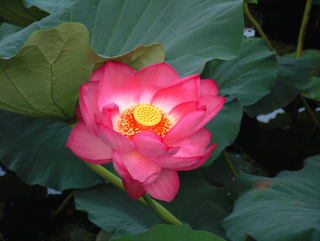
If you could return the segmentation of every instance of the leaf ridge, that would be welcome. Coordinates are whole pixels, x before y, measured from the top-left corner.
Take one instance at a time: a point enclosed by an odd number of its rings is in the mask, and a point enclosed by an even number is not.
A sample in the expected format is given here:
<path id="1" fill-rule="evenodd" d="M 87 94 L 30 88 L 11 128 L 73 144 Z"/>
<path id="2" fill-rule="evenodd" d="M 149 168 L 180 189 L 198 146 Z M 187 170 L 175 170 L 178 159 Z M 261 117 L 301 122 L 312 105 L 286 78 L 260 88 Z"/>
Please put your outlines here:
<path id="1" fill-rule="evenodd" d="M 5 70 L 4 68 L 3 70 L 4 72 L 7 76 L 9 80 L 12 85 L 17 91 L 24 100 L 30 107 L 39 112 L 45 115 L 46 115 L 46 113 L 37 108 L 30 103 L 29 102 L 22 93 L 19 89 L 14 83 L 11 79 L 8 74 Z"/>
<path id="2" fill-rule="evenodd" d="M 123 10 L 127 2 L 128 1 L 125 1 L 122 8 L 121 7 L 121 11 L 119 15 L 117 20 L 117 24 L 115 25 L 114 29 L 116 29 L 122 16 L 123 12 Z M 106 49 L 104 53 L 105 56 L 110 46 L 110 43 L 114 35 L 114 33 L 117 31 L 113 31 L 108 43 L 106 47 Z"/>

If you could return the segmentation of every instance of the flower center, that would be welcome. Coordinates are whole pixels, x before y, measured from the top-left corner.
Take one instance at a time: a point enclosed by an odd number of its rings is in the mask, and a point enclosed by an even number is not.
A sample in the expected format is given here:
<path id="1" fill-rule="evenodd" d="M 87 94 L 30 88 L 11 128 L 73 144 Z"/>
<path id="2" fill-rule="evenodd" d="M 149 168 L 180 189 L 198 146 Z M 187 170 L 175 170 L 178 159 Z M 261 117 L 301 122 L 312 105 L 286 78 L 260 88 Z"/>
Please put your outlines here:
<path id="1" fill-rule="evenodd" d="M 162 115 L 161 114 L 160 110 L 153 106 L 149 105 L 138 105 L 134 110 L 133 115 L 138 127 L 142 130 L 149 130 L 154 128 L 161 120 Z"/>
<path id="2" fill-rule="evenodd" d="M 135 134 L 142 131 L 152 131 L 162 137 L 162 138 L 171 130 L 172 126 L 168 117 L 164 111 L 160 110 L 156 107 L 148 104 L 139 104 L 136 106 L 132 106 L 124 111 L 121 115 L 120 122 L 119 120 L 119 125 L 121 133 L 131 139 L 132 139 Z"/>

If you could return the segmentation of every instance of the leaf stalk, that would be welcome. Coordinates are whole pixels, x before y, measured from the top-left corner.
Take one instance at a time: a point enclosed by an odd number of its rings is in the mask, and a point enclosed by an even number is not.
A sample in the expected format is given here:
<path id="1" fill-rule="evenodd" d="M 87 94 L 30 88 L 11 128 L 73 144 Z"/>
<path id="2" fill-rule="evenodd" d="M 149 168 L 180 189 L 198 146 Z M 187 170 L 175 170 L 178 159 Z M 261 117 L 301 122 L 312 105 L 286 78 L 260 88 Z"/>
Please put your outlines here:
<path id="1" fill-rule="evenodd" d="M 138 200 L 144 204 L 149 207 L 162 219 L 169 224 L 176 225 L 182 225 L 182 223 L 173 215 L 166 209 L 147 194 L 144 194 L 143 197 L 138 198 L 137 200 Z M 124 191 L 126 191 L 122 183 L 122 180 L 118 177 L 103 167 L 104 166 L 92 164 L 85 162 L 85 163 L 88 167 L 106 180 L 110 183 Z"/>
<path id="2" fill-rule="evenodd" d="M 243 7 L 245 16 L 246 16 L 253 25 L 261 37 L 262 37 L 266 40 L 270 50 L 272 51 L 276 51 L 275 50 L 272 46 L 267 37 L 264 33 L 260 26 L 257 22 L 252 16 L 249 10 L 248 5 L 247 3 L 243 3 Z"/>
<path id="3" fill-rule="evenodd" d="M 239 175 L 238 174 L 234 166 L 233 165 L 233 164 L 225 149 L 222 152 L 225 160 L 230 170 L 235 178 L 237 179 Z"/>
<path id="4" fill-rule="evenodd" d="M 307 0 L 306 3 L 305 9 L 302 22 L 301 25 L 298 39 L 296 55 L 296 58 L 300 58 L 302 57 L 303 45 L 306 32 L 309 19 L 310 15 L 311 8 L 312 4 L 312 0 Z M 301 90 L 298 95 L 298 96 L 303 104 L 308 114 L 318 130 L 320 130 L 320 124 L 310 107 L 309 105 L 301 93 Z"/>
<path id="5" fill-rule="evenodd" d="M 298 40 L 296 55 L 297 58 L 300 58 L 302 55 L 303 44 L 307 27 L 308 22 L 309 20 L 312 3 L 312 0 L 307 0 L 304 13 L 303 18 L 300 29 Z"/>

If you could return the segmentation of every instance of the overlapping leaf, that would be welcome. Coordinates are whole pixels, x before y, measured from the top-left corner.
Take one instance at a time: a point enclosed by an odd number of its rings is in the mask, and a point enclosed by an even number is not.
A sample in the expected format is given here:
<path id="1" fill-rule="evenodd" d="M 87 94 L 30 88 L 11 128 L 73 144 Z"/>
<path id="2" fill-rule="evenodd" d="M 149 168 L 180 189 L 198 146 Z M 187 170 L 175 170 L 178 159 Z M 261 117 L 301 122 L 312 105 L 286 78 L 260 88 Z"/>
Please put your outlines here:
<path id="1" fill-rule="evenodd" d="M 206 66 L 201 76 L 204 78 L 214 79 L 218 86 L 220 95 L 227 96 L 231 99 L 238 98 L 243 105 L 244 106 L 250 105 L 257 102 L 257 101 L 270 92 L 275 83 L 278 69 L 275 53 L 270 51 L 266 42 L 264 39 L 244 39 L 241 50 L 238 57 L 232 60 L 225 61 L 219 60 L 211 60 Z"/>
<path id="2" fill-rule="evenodd" d="M 171 241 L 177 240 L 192 241 L 221 241 L 225 240 L 208 232 L 200 231 L 193 231 L 189 225 L 181 225 L 177 226 L 167 225 L 156 225 L 146 232 L 142 234 L 134 235 L 127 236 L 116 239 L 115 241 L 150 241 L 148 240 L 157 241 L 164 241 L 162 240 Z"/>
<path id="3" fill-rule="evenodd" d="M 122 55 L 142 45 L 149 45 L 153 43 L 162 43 L 165 47 L 166 53 L 166 61 L 176 69 L 180 75 L 184 76 L 201 72 L 205 63 L 213 58 L 228 59 L 234 58 L 238 53 L 242 39 L 243 29 L 242 0 L 217 0 L 213 1 L 199 0 L 167 0 L 163 1 L 153 0 L 143 0 L 138 2 L 129 0 L 123 1 L 96 1 L 78 0 L 73 3 L 59 9 L 49 16 L 0 42 L 0 56 L 8 58 L 17 53 L 32 32 L 36 30 L 50 28 L 65 22 L 79 22 L 85 25 L 89 32 L 91 46 L 96 53 L 104 57 L 112 57 Z"/>
<path id="4" fill-rule="evenodd" d="M 230 170 L 223 154 L 221 154 L 211 165 L 205 168 L 201 168 L 200 170 L 203 176 L 206 180 L 210 184 L 223 187 L 230 191 L 236 192 L 236 180 Z M 253 169 L 252 164 L 242 158 L 238 155 L 234 155 L 230 153 L 227 153 L 228 156 L 235 169 L 238 174 L 243 173 L 252 173 Z"/>
<path id="5" fill-rule="evenodd" d="M 238 134 L 240 128 L 241 120 L 243 112 L 243 107 L 238 99 L 234 99 L 234 100 L 230 102 L 225 104 L 215 117 L 204 127 L 209 130 L 210 130 L 211 134 L 211 144 L 215 143 L 219 144 L 215 150 L 208 160 L 203 166 L 207 166 L 211 164 L 220 154 L 223 149 L 231 144 L 236 138 Z"/>
<path id="6" fill-rule="evenodd" d="M 85 188 L 106 181 L 93 172 L 65 146 L 68 137 L 71 130 L 69 125 L 63 122 L 58 122 L 33 118 L 0 110 L 0 147 L 1 157 L 0 161 L 9 169 L 13 171 L 24 181 L 31 185 L 38 184 L 58 190 L 63 190 L 73 188 Z"/>
<path id="7" fill-rule="evenodd" d="M 2 0 L 0 3 L 0 16 L 3 21 L 10 24 L 21 27 L 25 27 L 31 24 L 36 21 L 38 21 L 50 14 L 42 10 L 35 6 L 33 6 L 25 7 L 24 2 L 23 0 Z"/>
<path id="8" fill-rule="evenodd" d="M 151 209 L 138 201 L 132 200 L 125 192 L 110 185 L 98 185 L 89 189 L 74 190 L 77 209 L 86 210 L 91 221 L 105 230 L 114 234 L 112 238 L 120 237 L 125 235 L 141 233 L 147 231 L 152 225 L 164 223 L 153 212 Z M 181 183 L 179 191 L 174 200 L 170 203 L 162 203 L 170 212 L 183 222 L 190 224 L 193 229 L 207 231 L 215 234 L 221 237 L 226 237 L 220 222 L 232 211 L 233 201 L 226 193 L 223 189 L 212 187 L 205 182 L 200 175 L 195 172 L 182 172 L 180 175 Z"/>
<path id="9" fill-rule="evenodd" d="M 244 0 L 244 3 L 252 3 L 257 4 L 258 2 L 258 0 Z"/>
<path id="10" fill-rule="evenodd" d="M 88 81 L 92 73 L 95 68 L 108 60 L 120 61 L 129 64 L 138 69 L 147 65 L 157 63 L 163 61 L 164 57 L 164 51 L 162 46 L 158 44 L 153 45 L 149 47 L 140 46 L 134 50 L 124 55 L 113 58 L 102 58 L 93 52 L 89 44 L 89 38 L 87 29 L 81 23 L 65 23 L 51 29 L 33 32 L 20 51 L 13 57 L 9 59 L 0 59 L 0 108 L 6 110 L 21 114 L 37 117 L 60 121 L 66 121 L 70 123 L 75 122 L 75 107 L 78 101 L 79 91 L 79 86 Z"/>
<path id="11" fill-rule="evenodd" d="M 65 6 L 75 1 L 73 0 L 24 0 L 24 4 L 26 8 L 28 8 L 32 6 L 37 6 L 37 7 L 46 11 L 50 13 L 51 14 L 53 13 L 60 8 Z"/>
<path id="12" fill-rule="evenodd" d="M 320 208 L 319 200 L 320 196 L 320 155 L 305 159 L 305 167 L 301 170 L 296 172 L 288 171 L 284 171 L 280 173 L 274 178 L 259 177 L 246 174 L 241 174 L 238 179 L 238 189 L 241 197 L 236 201 L 234 211 L 223 223 L 229 238 L 235 241 L 242 240 L 246 233 L 259 241 L 280 240 L 294 240 L 298 241 L 311 240 L 315 241 L 320 239 L 320 228 L 319 224 Z"/>
<path id="13" fill-rule="evenodd" d="M 223 238 L 228 239 L 222 226 L 222 220 L 233 210 L 233 199 L 228 194 L 226 190 L 221 188 L 217 188 L 208 184 L 199 173 L 197 170 L 190 172 L 181 172 L 179 173 L 181 181 L 179 192 L 171 203 L 162 203 L 165 207 L 175 215 L 181 222 L 190 224 L 193 229 L 198 230 L 202 230 L 210 232 Z"/>
<path id="14" fill-rule="evenodd" d="M 308 52 L 306 50 L 301 58 L 281 57 L 277 57 L 278 62 L 279 66 L 279 73 L 277 77 L 276 83 L 271 92 L 256 103 L 252 105 L 248 106 L 244 108 L 247 113 L 252 117 L 255 117 L 262 114 L 266 114 L 285 106 L 295 98 L 299 91 L 305 87 L 311 80 L 315 67 L 319 68 L 320 62 L 320 55 L 313 55 L 316 53 L 314 51 Z"/>
<path id="15" fill-rule="evenodd" d="M 308 85 L 305 86 L 302 91 L 302 94 L 306 97 L 310 99 L 317 100 L 315 101 L 320 102 L 320 78 L 318 77 L 313 76 L 311 80 Z"/>
<path id="16" fill-rule="evenodd" d="M 1 25 L 0 26 L 0 41 L 11 34 L 16 32 L 22 29 L 21 27 L 18 27 L 10 24 L 4 23 Z"/>
<path id="17" fill-rule="evenodd" d="M 164 223 L 151 209 L 138 201 L 130 198 L 128 194 L 110 184 L 103 184 L 87 189 L 74 190 L 76 206 L 78 210 L 86 210 L 88 213 L 88 219 L 103 229 L 113 234 L 112 239 L 123 236 L 133 234 L 141 233 L 146 231 L 154 225 Z"/>

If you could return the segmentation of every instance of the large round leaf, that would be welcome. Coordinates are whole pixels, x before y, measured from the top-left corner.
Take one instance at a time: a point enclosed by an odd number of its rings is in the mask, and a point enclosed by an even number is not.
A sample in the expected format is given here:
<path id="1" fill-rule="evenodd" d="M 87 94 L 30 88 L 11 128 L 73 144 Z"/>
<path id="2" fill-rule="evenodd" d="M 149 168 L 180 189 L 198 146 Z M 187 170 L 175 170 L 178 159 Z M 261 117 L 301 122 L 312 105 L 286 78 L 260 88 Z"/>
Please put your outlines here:
<path id="1" fill-rule="evenodd" d="M 226 103 L 218 113 L 205 127 L 206 129 L 210 130 L 211 134 L 211 144 L 216 143 L 218 144 L 217 148 L 214 151 L 210 158 L 206 162 L 203 166 L 207 166 L 211 164 L 220 154 L 222 150 L 234 142 L 239 132 L 243 111 L 243 107 L 238 99 L 234 99 L 233 101 Z"/>
<path id="2" fill-rule="evenodd" d="M 320 224 L 319 220 L 320 214 L 320 206 L 319 202 L 320 196 L 320 155 L 305 159 L 305 167 L 299 171 L 285 171 L 281 172 L 274 178 L 259 177 L 247 174 L 241 174 L 238 179 L 238 187 L 240 198 L 236 201 L 233 213 L 225 219 L 223 223 L 229 238 L 235 241 L 242 240 L 244 235 L 248 234 L 257 240 L 261 241 L 278 240 L 293 240 L 298 241 L 313 240 L 315 241 L 320 240 Z"/>
<path id="3" fill-rule="evenodd" d="M 201 173 L 208 183 L 213 184 L 211 185 L 221 186 L 232 192 L 236 192 L 236 180 L 229 167 L 223 154 L 221 154 L 210 166 L 200 169 Z M 243 173 L 252 173 L 253 169 L 252 164 L 245 160 L 239 155 L 234 155 L 230 153 L 227 153 L 228 156 L 235 169 L 238 174 Z"/>
<path id="4" fill-rule="evenodd" d="M 0 5 L 0 16 L 1 20 L 7 23 L 12 24 L 16 26 L 23 27 L 25 27 L 36 21 L 38 21 L 50 14 L 42 10 L 35 6 L 33 6 L 25 7 L 23 3 L 25 1 L 21 0 L 1 0 Z"/>
<path id="5" fill-rule="evenodd" d="M 165 241 L 163 240 L 170 241 L 180 240 L 187 241 L 223 241 L 224 239 L 210 233 L 202 231 L 193 231 L 189 225 L 181 225 L 177 226 L 167 225 L 154 225 L 151 229 L 144 233 L 140 234 L 127 236 L 116 239 L 115 241 L 151 241 L 149 240 L 156 241 Z"/>
<path id="6" fill-rule="evenodd" d="M 31 185 L 36 184 L 62 191 L 63 190 L 73 188 L 85 188 L 106 181 L 93 172 L 65 146 L 67 139 L 71 130 L 69 125 L 63 122 L 58 122 L 33 118 L 0 110 L 0 151 L 1 155 L 0 160 L 7 168 L 13 171 L 24 181 Z"/>
<path id="7" fill-rule="evenodd" d="M 136 200 L 131 199 L 127 193 L 110 184 L 101 184 L 91 188 L 72 190 L 75 195 L 76 208 L 80 210 L 86 210 L 88 213 L 88 219 L 106 231 L 113 234 L 112 239 L 127 235 L 145 232 L 154 225 L 164 223 L 151 209 L 140 202 Z"/>
<path id="8" fill-rule="evenodd" d="M 295 98 L 300 90 L 304 88 L 311 80 L 315 67 L 320 67 L 320 55 L 315 57 L 314 57 L 313 52 L 311 55 L 307 54 L 302 56 L 304 58 L 277 57 L 278 62 L 279 66 L 279 73 L 277 77 L 276 83 L 271 92 L 264 97 L 256 103 L 252 105 L 248 106 L 244 108 L 247 113 L 252 117 L 255 117 L 259 115 L 263 115 L 272 112 L 277 109 L 281 108 L 285 106 Z"/>
<path id="9" fill-rule="evenodd" d="M 130 198 L 127 193 L 109 184 L 102 184 L 91 188 L 74 190 L 77 209 L 86 210 L 91 221 L 105 230 L 114 234 L 111 238 L 115 238 L 131 234 L 136 234 L 144 232 L 152 226 L 164 222 L 155 215 L 151 209 L 138 201 Z M 196 230 L 202 230 L 210 232 L 226 239 L 226 235 L 220 222 L 232 211 L 233 201 L 227 194 L 225 190 L 213 187 L 206 183 L 204 179 L 199 175 L 197 171 L 192 172 L 183 172 L 179 173 L 181 182 L 179 191 L 177 195 L 171 203 L 161 202 L 169 211 L 184 223 L 188 223 Z"/>
<path id="10" fill-rule="evenodd" d="M 210 232 L 223 238 L 228 239 L 222 226 L 222 222 L 224 218 L 232 212 L 233 206 L 233 199 L 230 197 L 225 189 L 215 187 L 208 184 L 200 174 L 201 173 L 197 170 L 189 172 L 179 172 L 181 181 L 180 188 L 178 193 L 171 203 L 162 203 L 165 207 L 175 215 L 180 221 L 185 222 L 191 225 L 194 230 L 202 230 Z"/>
<path id="11" fill-rule="evenodd" d="M 51 14 L 61 7 L 63 7 L 73 2 L 75 0 L 24 0 L 24 5 L 28 8 L 32 6 L 37 6 L 37 7 L 46 11 L 50 13 Z"/>
<path id="12" fill-rule="evenodd" d="M 302 94 L 306 97 L 310 99 L 317 100 L 315 101 L 320 102 L 320 78 L 318 77 L 313 76 L 311 80 L 308 85 L 305 86 L 302 91 Z"/>
<path id="13" fill-rule="evenodd" d="M 264 39 L 244 38 L 242 45 L 241 50 L 237 58 L 230 60 L 213 60 L 206 64 L 206 66 L 201 76 L 204 80 L 206 78 L 215 80 L 218 86 L 220 95 L 227 96 L 232 99 L 237 97 L 244 106 L 250 105 L 256 102 L 270 92 L 275 83 L 278 71 L 278 67 L 275 52 L 271 52 L 265 40 Z"/>
<path id="14" fill-rule="evenodd" d="M 92 73 L 95 68 L 108 60 L 118 61 L 126 63 L 137 69 L 144 67 L 147 65 L 162 62 L 164 59 L 164 52 L 163 47 L 159 44 L 155 44 L 149 47 L 141 46 L 121 56 L 110 58 L 101 58 L 90 48 L 88 32 L 85 26 L 79 23 L 65 23 L 50 29 L 33 32 L 19 52 L 11 58 L 7 59 L 0 59 L 0 108 L 6 110 L 21 114 L 37 117 L 60 121 L 75 122 L 75 107 L 78 101 L 79 91 L 79 86 L 88 81 Z"/>
<path id="15" fill-rule="evenodd" d="M 18 31 L 22 29 L 21 27 L 18 27 L 10 24 L 4 23 L 1 25 L 0 26 L 0 41 L 9 35 Z"/>
<path id="16" fill-rule="evenodd" d="M 242 41 L 243 31 L 243 21 L 242 0 L 177 0 L 173 1 L 145 0 L 135 1 L 127 0 L 121 1 L 115 0 L 109 1 L 78 0 L 73 3 L 59 9 L 49 16 L 0 42 L 0 56 L 8 58 L 17 53 L 30 34 L 36 30 L 43 29 L 48 29 L 64 22 L 79 22 L 85 25 L 89 31 L 91 48 L 97 53 L 104 57 L 112 57 L 124 54 L 141 45 L 149 45 L 153 43 L 160 43 L 164 45 L 167 54 L 166 61 L 176 69 L 180 75 L 184 76 L 201 72 L 205 63 L 213 58 L 228 59 L 234 58 L 238 53 Z"/>

